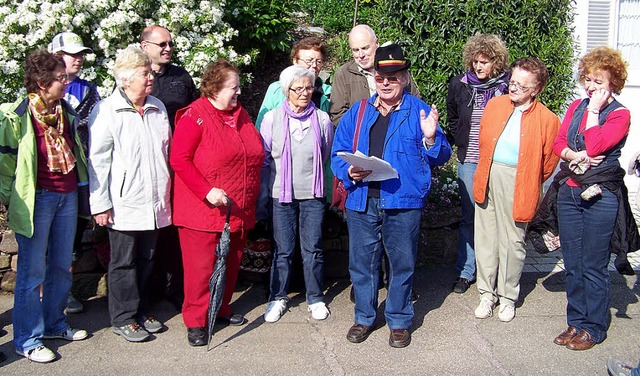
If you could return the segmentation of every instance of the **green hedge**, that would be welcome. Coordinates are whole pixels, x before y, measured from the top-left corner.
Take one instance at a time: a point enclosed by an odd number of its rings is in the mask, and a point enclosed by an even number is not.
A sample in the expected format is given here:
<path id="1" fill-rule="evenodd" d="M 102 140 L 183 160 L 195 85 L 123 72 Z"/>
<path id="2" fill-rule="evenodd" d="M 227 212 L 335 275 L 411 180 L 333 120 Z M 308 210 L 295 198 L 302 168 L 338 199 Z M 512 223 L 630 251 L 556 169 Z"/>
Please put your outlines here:
<path id="1" fill-rule="evenodd" d="M 298 0 L 297 2 L 299 7 L 302 12 L 308 15 L 308 22 L 314 26 L 321 26 L 329 35 L 333 35 L 344 32 L 348 32 L 352 28 L 355 8 L 355 0 Z M 375 0 L 359 0 L 357 19 L 357 23 L 369 23 L 373 16 Z"/>
<path id="2" fill-rule="evenodd" d="M 524 56 L 539 57 L 546 65 L 550 72 L 550 79 L 547 87 L 540 96 L 541 102 L 560 115 L 574 86 L 572 74 L 573 46 L 571 25 L 573 14 L 571 0 L 505 0 L 490 3 L 484 0 L 406 0 L 390 2 L 378 2 L 372 23 L 381 43 L 390 40 L 402 45 L 408 58 L 412 60 L 412 73 L 427 103 L 436 104 L 444 116 L 446 95 L 449 80 L 454 76 L 463 72 L 462 49 L 468 37 L 478 33 L 493 33 L 501 36 L 509 48 L 511 61 Z"/>
<path id="3" fill-rule="evenodd" d="M 227 3 L 224 14 L 224 20 L 240 33 L 232 39 L 231 43 L 238 53 L 249 53 L 254 59 L 254 64 L 259 65 L 265 63 L 270 63 L 266 59 L 270 53 L 279 51 L 288 54 L 293 40 L 290 32 L 297 27 L 292 13 L 298 8 L 295 4 L 287 0 L 237 0 Z"/>

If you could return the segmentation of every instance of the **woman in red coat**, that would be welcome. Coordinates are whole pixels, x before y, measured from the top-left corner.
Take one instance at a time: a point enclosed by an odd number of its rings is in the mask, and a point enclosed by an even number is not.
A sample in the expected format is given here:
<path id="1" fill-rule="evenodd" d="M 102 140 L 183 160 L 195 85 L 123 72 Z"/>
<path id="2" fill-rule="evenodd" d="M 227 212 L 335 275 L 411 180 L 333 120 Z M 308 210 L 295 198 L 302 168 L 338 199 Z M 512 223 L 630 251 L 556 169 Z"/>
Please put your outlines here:
<path id="1" fill-rule="evenodd" d="M 231 249 L 227 258 L 226 285 L 218 320 L 234 325 L 241 325 L 245 323 L 244 317 L 231 311 L 229 304 L 233 294 L 248 230 L 255 224 L 255 210 L 259 187 L 260 172 L 264 157 L 262 140 L 246 112 L 238 102 L 240 91 L 238 70 L 226 60 L 220 59 L 206 67 L 202 80 L 201 87 L 202 97 L 177 113 L 170 161 L 175 173 L 174 199 L 173 203 L 174 223 L 178 228 L 183 257 L 185 296 L 182 312 L 184 322 L 188 329 L 188 343 L 193 346 L 206 345 L 206 325 L 209 296 L 208 284 L 215 261 L 214 251 L 220 239 L 225 221 L 227 197 L 232 201 L 231 232 Z"/>

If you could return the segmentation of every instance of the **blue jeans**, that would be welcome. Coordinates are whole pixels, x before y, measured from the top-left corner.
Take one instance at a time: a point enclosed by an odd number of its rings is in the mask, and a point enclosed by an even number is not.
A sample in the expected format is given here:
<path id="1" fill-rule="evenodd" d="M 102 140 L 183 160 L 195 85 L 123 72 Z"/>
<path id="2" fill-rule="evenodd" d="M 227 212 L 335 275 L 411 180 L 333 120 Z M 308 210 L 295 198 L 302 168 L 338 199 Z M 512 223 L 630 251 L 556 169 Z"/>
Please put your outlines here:
<path id="1" fill-rule="evenodd" d="M 395 209 L 385 210 L 379 208 L 379 198 L 368 198 L 365 212 L 347 210 L 347 221 L 349 232 L 349 269 L 355 296 L 355 323 L 367 326 L 374 325 L 378 303 L 379 270 L 384 246 L 389 260 L 388 292 L 385 308 L 385 318 L 390 329 L 407 329 L 411 327 L 414 312 L 411 295 L 420 229 L 421 209 Z"/>
<path id="2" fill-rule="evenodd" d="M 318 199 L 294 200 L 290 203 L 281 204 L 277 198 L 273 198 L 273 229 L 276 248 L 271 270 L 270 296 L 269 300 L 288 299 L 287 294 L 292 265 L 293 256 L 298 235 L 300 239 L 301 251 L 306 292 L 306 300 L 309 305 L 324 301 L 323 284 L 323 268 L 322 227 L 325 203 L 325 199 Z"/>
<path id="3" fill-rule="evenodd" d="M 461 203 L 461 219 L 459 231 L 459 238 L 456 263 L 456 270 L 459 277 L 472 281 L 476 279 L 476 265 L 474 245 L 474 223 L 475 203 L 473 197 L 473 181 L 475 172 L 477 167 L 477 163 L 462 163 L 458 162 L 457 169 L 459 192 Z"/>
<path id="4" fill-rule="evenodd" d="M 33 222 L 34 232 L 31 238 L 15 233 L 19 251 L 14 299 L 13 324 L 15 350 L 22 352 L 42 345 L 41 339 L 42 335 L 52 335 L 65 332 L 69 328 L 64 312 L 73 277 L 70 272 L 78 211 L 77 191 L 64 194 L 37 188 L 35 197 Z M 43 286 L 42 300 L 40 300 L 40 285 Z"/>
<path id="5" fill-rule="evenodd" d="M 616 196 L 604 188 L 600 197 L 585 201 L 580 198 L 581 187 L 570 187 L 565 184 L 558 191 L 558 220 L 561 245 L 566 273 L 567 317 L 567 324 L 588 332 L 597 343 L 604 341 L 609 324 L 610 278 L 608 267 L 610 256 L 609 247 L 617 215 L 618 201 Z"/>

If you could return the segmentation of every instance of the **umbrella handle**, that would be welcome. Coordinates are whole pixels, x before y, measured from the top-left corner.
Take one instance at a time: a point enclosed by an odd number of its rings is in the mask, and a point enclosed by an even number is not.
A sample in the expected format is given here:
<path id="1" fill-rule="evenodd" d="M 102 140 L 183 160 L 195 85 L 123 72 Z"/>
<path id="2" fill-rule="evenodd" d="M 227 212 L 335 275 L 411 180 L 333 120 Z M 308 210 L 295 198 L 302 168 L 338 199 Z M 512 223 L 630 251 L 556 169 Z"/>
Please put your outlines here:
<path id="1" fill-rule="evenodd" d="M 224 222 L 228 225 L 230 221 L 231 211 L 232 204 L 232 200 L 227 196 L 225 196 L 227 201 L 226 210 L 226 222 Z"/>

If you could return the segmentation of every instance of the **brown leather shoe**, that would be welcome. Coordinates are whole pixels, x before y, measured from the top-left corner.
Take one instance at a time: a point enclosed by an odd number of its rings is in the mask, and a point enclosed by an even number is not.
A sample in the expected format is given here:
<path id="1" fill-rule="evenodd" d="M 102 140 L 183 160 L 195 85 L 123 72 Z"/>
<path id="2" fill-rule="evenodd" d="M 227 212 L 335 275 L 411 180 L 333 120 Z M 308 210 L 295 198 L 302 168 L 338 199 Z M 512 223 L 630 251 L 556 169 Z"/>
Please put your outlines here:
<path id="1" fill-rule="evenodd" d="M 584 330 L 580 330 L 580 332 L 567 343 L 566 348 L 573 350 L 586 350 L 592 348 L 596 343 L 591 337 L 591 336 L 588 332 Z"/>
<path id="2" fill-rule="evenodd" d="M 359 324 L 354 324 L 349 330 L 347 336 L 347 340 L 353 343 L 360 343 L 366 340 L 370 334 L 373 330 L 373 326 L 367 326 Z"/>
<path id="3" fill-rule="evenodd" d="M 409 329 L 391 329 L 389 339 L 389 346 L 396 348 L 403 348 L 409 345 L 411 341 L 411 335 Z"/>
<path id="4" fill-rule="evenodd" d="M 578 330 L 575 326 L 570 326 L 554 339 L 553 342 L 558 345 L 565 346 L 578 334 Z"/>

